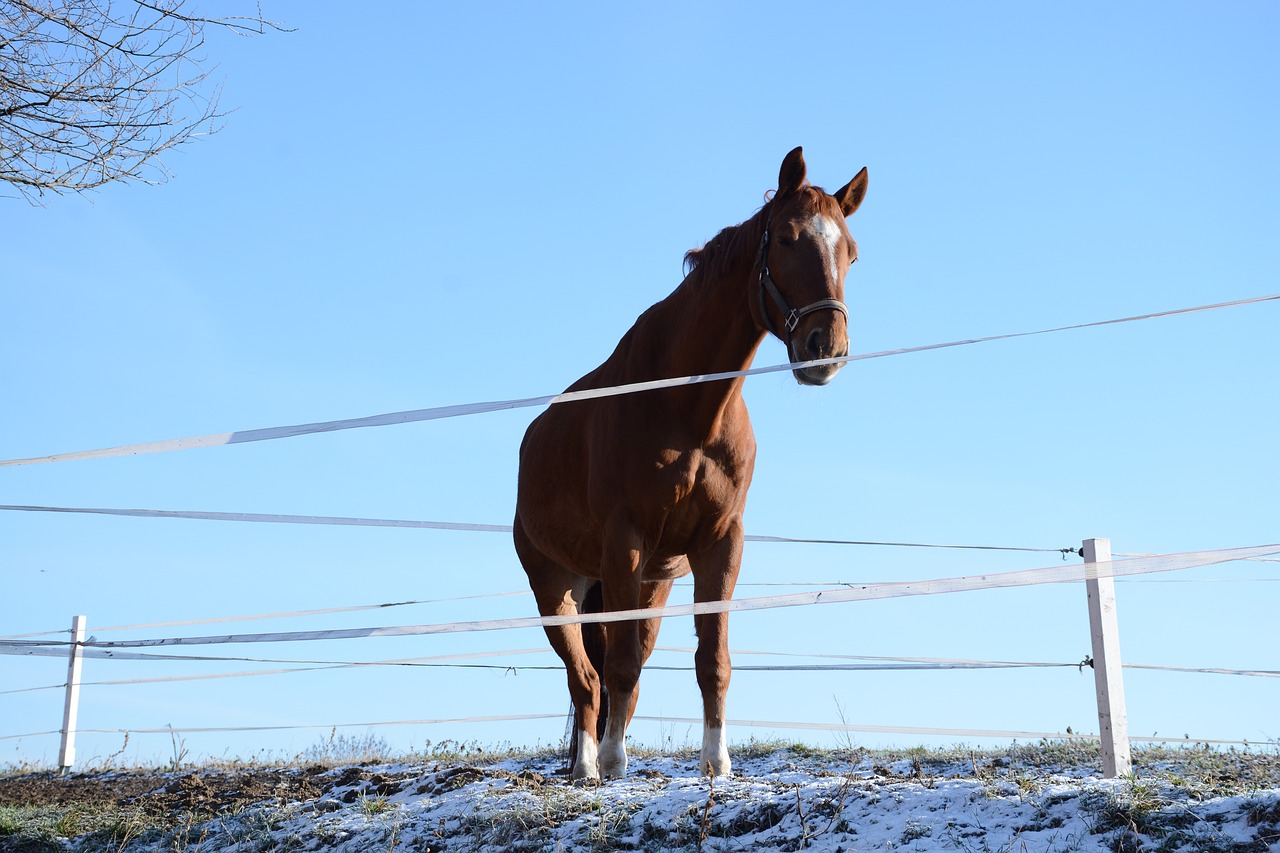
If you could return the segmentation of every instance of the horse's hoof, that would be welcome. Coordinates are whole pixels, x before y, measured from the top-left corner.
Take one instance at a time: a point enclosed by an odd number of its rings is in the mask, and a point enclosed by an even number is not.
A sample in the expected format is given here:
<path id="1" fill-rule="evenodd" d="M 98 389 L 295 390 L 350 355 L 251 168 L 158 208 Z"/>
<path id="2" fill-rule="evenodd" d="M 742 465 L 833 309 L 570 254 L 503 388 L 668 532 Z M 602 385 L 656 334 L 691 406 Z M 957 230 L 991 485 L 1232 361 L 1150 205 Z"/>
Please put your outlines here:
<path id="1" fill-rule="evenodd" d="M 628 763 L 626 752 L 620 745 L 616 745 L 607 740 L 601 746 L 599 758 L 599 770 L 602 778 L 620 778 L 625 777 Z"/>
<path id="2" fill-rule="evenodd" d="M 719 756 L 709 756 L 703 755 L 701 762 L 701 771 L 703 776 L 711 777 L 722 776 L 729 776 L 732 774 L 731 767 L 731 763 L 727 755 Z"/>
<path id="3" fill-rule="evenodd" d="M 700 768 L 703 775 L 711 777 L 718 776 L 728 776 L 731 772 L 731 763 L 723 726 L 715 726 L 707 725 L 704 729 L 703 743 L 700 755 Z"/>
<path id="4" fill-rule="evenodd" d="M 578 765 L 573 768 L 570 781 L 574 786 L 582 786 L 597 785 L 601 782 L 601 777 L 598 769 L 594 766 L 590 766 Z"/>

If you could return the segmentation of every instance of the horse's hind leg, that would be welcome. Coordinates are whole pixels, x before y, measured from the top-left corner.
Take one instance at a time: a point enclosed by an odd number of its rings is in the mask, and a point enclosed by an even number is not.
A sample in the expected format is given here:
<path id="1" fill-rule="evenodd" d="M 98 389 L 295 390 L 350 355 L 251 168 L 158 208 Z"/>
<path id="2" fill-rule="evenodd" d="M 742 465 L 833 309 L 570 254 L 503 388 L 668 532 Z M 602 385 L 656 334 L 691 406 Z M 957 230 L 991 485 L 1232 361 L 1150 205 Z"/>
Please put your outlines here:
<path id="1" fill-rule="evenodd" d="M 608 690 L 608 719 L 599 750 L 601 776 L 625 776 L 627 764 L 625 735 L 638 703 L 640 670 L 652 651 L 656 642 L 661 618 L 653 618 L 624 622 L 606 623 L 606 656 L 605 679 Z M 658 607 L 664 606 L 671 588 L 671 581 L 640 584 L 629 604 L 621 605 L 616 601 L 610 605 L 606 587 L 606 610 Z"/>
<path id="2" fill-rule="evenodd" d="M 571 776 L 573 780 L 598 780 L 600 776 L 598 765 L 597 728 L 601 705 L 600 678 L 584 647 L 581 625 L 572 624 L 560 626 L 546 626 L 544 630 L 552 647 L 565 665 L 570 695 L 574 706 L 576 751 Z M 568 571 L 539 551 L 530 543 L 517 522 L 515 541 L 518 555 L 525 569 L 541 615 L 576 615 L 592 580 Z"/>
<path id="3" fill-rule="evenodd" d="M 638 606 L 643 609 L 664 607 L 672 588 L 672 581 L 642 583 Z M 656 644 L 661 623 L 661 617 L 640 620 L 638 624 L 640 657 L 642 669 L 649 658 Z M 632 694 L 628 708 L 619 709 L 619 713 L 625 710 L 625 720 L 628 727 L 634 714 L 638 699 L 638 683 Z"/>

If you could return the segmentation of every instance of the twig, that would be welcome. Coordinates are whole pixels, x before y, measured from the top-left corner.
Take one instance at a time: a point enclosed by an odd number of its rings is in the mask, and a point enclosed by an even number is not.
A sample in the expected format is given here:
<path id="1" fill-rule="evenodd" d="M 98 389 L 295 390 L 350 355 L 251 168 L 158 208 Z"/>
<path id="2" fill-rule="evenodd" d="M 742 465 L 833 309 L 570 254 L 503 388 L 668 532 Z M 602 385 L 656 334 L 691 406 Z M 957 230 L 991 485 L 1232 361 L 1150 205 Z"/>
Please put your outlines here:
<path id="1" fill-rule="evenodd" d="M 701 853 L 703 846 L 709 835 L 709 815 L 711 810 L 715 804 L 715 789 L 714 785 L 715 775 L 709 776 L 709 794 L 708 799 L 704 806 L 700 824 L 700 832 L 697 845 L 697 852 Z"/>

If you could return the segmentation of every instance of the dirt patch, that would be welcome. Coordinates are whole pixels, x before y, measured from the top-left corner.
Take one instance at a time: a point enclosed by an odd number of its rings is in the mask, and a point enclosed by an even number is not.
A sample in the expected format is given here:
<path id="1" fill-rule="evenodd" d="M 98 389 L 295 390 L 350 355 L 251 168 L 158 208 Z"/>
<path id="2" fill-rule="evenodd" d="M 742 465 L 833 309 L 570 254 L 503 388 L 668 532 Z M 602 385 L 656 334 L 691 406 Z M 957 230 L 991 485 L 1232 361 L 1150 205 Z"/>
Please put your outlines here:
<path id="1" fill-rule="evenodd" d="M 14 806 L 79 805 L 98 806 L 122 803 L 146 794 L 156 788 L 157 780 L 155 773 L 142 773 L 135 775 L 120 775 L 107 778 L 100 776 L 85 777 L 71 776 L 58 778 L 49 774 L 33 774 L 0 779 L 0 805 Z"/>
<path id="2" fill-rule="evenodd" d="M 0 805 L 37 807 L 71 805 L 95 807 L 112 806 L 141 808 L 151 813 L 195 812 L 213 814 L 263 803 L 302 802 L 318 798 L 338 786 L 382 796 L 399 791 L 402 781 L 394 777 L 353 767 L 337 774 L 321 766 L 292 770 L 256 769 L 178 773 L 126 772 L 58 777 L 51 774 L 31 774 L 0 779 Z"/>

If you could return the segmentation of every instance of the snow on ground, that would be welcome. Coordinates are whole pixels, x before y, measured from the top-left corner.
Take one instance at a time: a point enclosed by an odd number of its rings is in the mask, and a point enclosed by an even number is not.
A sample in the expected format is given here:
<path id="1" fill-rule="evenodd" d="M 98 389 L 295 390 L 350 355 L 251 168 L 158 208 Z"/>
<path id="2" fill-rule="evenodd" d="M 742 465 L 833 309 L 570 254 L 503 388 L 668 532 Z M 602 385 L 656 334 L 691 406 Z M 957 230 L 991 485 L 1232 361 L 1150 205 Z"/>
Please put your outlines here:
<path id="1" fill-rule="evenodd" d="M 574 787 L 558 774 L 559 760 L 549 755 L 471 765 L 461 761 L 370 765 L 329 770 L 327 790 L 318 798 L 227 814 L 128 849 L 411 851 L 549 850 L 854 851 L 887 850 L 1028 851 L 1214 850 L 1241 853 L 1280 849 L 1280 783 L 1273 779 L 1240 795 L 1218 796 L 1165 772 L 1143 779 L 1102 780 L 1094 771 L 1068 767 L 1019 768 L 1015 762 L 978 756 L 941 763 L 906 758 L 884 765 L 874 755 L 845 763 L 831 756 L 784 748 L 736 759 L 732 778 L 700 779 L 693 757 L 633 757 L 627 778 L 592 787 Z"/>

